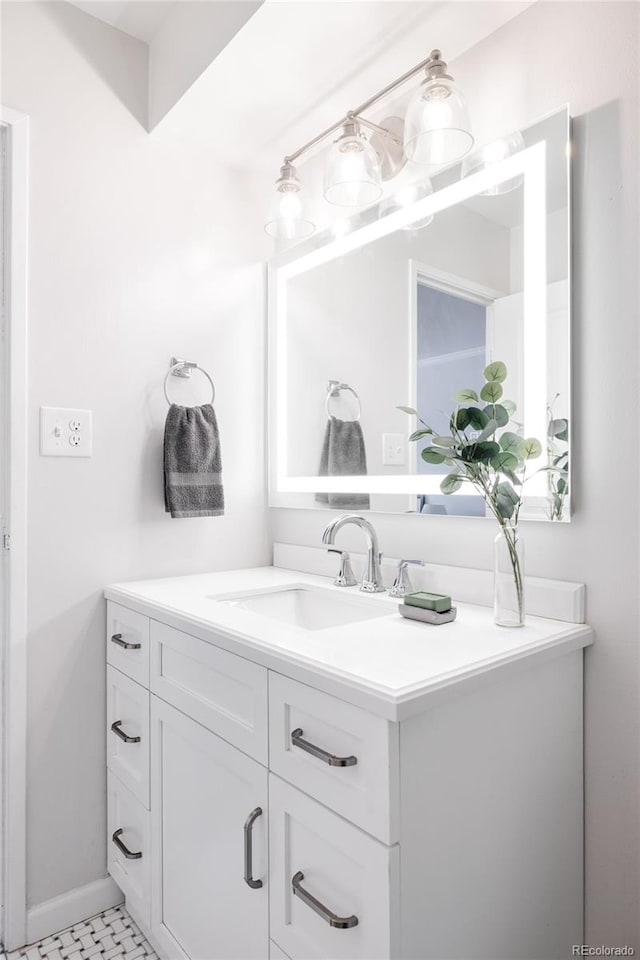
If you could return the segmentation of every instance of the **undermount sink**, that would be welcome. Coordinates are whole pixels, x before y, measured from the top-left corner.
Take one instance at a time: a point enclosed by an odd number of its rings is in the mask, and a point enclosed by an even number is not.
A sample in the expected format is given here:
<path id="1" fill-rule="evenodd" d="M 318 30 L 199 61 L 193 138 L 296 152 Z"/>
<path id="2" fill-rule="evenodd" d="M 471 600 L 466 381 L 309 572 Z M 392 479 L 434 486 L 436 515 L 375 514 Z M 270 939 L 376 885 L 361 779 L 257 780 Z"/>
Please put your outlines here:
<path id="1" fill-rule="evenodd" d="M 322 630 L 391 615 L 393 611 L 377 601 L 362 597 L 340 596 L 326 589 L 316 589 L 302 585 L 291 585 L 268 591 L 229 595 L 225 597 L 211 597 L 219 602 L 275 620 L 308 630 Z"/>

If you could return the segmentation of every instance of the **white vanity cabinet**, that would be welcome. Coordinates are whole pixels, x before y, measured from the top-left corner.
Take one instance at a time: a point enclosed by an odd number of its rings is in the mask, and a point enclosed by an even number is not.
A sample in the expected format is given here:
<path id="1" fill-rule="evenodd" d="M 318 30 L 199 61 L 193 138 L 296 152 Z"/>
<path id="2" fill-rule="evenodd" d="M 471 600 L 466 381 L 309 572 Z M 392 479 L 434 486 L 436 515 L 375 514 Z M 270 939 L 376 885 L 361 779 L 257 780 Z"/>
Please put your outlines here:
<path id="1" fill-rule="evenodd" d="M 151 703 L 152 753 L 151 930 L 155 941 L 165 957 L 245 959 L 264 956 L 268 939 L 267 832 L 266 827 L 268 808 L 267 770 L 250 757 L 154 696 Z"/>
<path id="2" fill-rule="evenodd" d="M 251 657 L 251 647 L 234 654 L 228 633 L 193 636 L 173 613 L 161 623 L 161 611 L 151 609 L 149 617 L 112 600 L 108 604 L 108 659 L 109 871 L 126 896 L 128 907 L 164 960 L 531 960 L 561 960 L 582 937 L 582 642 L 558 644 L 551 655 L 515 658 L 502 670 L 490 665 L 451 689 L 441 682 L 427 701 L 405 707 L 398 721 L 366 708 L 361 697 L 341 698 L 319 673 L 316 688 L 309 670 L 304 680 Z"/>

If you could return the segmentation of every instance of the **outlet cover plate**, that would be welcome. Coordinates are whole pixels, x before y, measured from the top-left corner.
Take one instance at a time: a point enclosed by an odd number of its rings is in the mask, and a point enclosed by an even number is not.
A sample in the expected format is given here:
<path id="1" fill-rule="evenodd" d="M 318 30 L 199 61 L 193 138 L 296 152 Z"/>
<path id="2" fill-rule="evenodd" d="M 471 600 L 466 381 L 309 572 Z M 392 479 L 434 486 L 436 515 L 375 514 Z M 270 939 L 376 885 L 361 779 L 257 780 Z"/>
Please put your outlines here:
<path id="1" fill-rule="evenodd" d="M 405 465 L 405 436 L 401 434 L 383 433 L 383 465 Z"/>
<path id="2" fill-rule="evenodd" d="M 47 456 L 90 457 L 92 453 L 92 410 L 65 408 L 40 407 L 40 456 Z"/>

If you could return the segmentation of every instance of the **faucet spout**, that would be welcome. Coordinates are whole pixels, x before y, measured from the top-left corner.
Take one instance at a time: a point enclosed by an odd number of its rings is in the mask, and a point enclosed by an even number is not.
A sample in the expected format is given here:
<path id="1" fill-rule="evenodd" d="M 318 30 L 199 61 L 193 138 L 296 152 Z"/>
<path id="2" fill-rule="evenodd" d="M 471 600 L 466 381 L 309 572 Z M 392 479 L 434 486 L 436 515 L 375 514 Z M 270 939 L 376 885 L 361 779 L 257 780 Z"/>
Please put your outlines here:
<path id="1" fill-rule="evenodd" d="M 359 527 L 365 535 L 367 544 L 367 564 L 360 590 L 367 592 L 385 592 L 380 564 L 382 556 L 380 552 L 377 534 L 371 522 L 365 518 L 354 514 L 346 514 L 337 517 L 327 525 L 322 538 L 324 544 L 332 546 L 335 542 L 335 536 L 342 527 L 349 524 Z"/>

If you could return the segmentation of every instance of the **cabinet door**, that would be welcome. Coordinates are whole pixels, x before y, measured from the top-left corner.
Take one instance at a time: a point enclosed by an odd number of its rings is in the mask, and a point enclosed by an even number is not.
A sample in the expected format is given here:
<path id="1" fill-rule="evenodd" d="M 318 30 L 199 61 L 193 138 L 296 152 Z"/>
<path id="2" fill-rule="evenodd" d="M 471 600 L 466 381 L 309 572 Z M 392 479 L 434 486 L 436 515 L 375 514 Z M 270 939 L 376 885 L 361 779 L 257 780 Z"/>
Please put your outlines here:
<path id="1" fill-rule="evenodd" d="M 172 960 L 265 960 L 268 956 L 268 904 L 266 868 L 267 771 L 261 765 L 153 695 L 151 709 L 152 727 L 152 933 L 163 953 Z M 252 860 L 247 883 L 247 852 Z"/>

